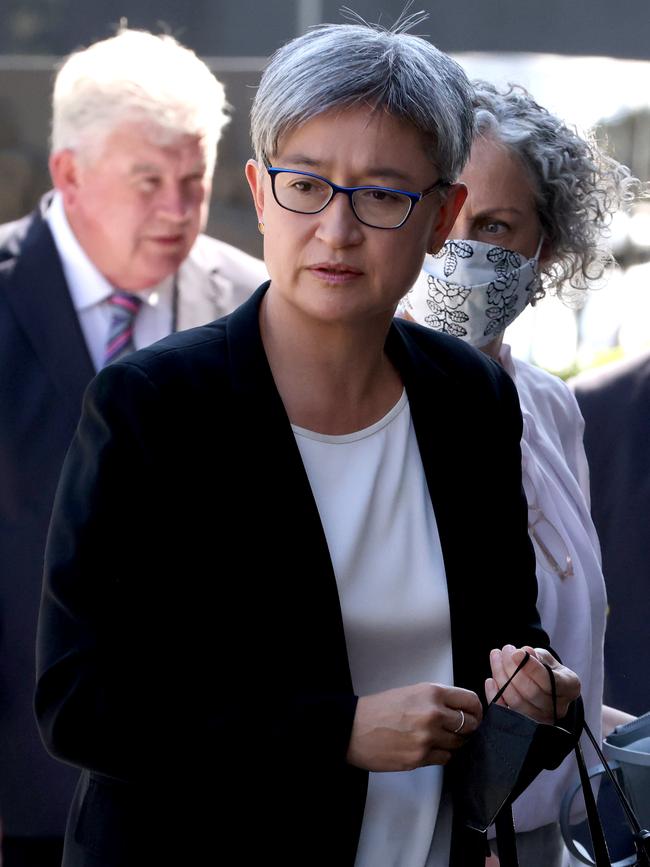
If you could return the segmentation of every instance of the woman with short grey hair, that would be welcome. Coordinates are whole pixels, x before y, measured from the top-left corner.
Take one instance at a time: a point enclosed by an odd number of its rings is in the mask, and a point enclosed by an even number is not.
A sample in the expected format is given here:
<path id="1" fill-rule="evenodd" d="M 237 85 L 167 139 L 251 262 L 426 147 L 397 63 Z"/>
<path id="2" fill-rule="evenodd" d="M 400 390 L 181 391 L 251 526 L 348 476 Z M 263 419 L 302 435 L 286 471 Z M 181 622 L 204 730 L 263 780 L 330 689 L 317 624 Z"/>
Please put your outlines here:
<path id="1" fill-rule="evenodd" d="M 602 243 L 614 213 L 629 203 L 638 184 L 627 169 L 602 151 L 592 137 L 583 137 L 541 106 L 520 86 L 501 91 L 485 81 L 476 81 L 473 102 L 476 130 L 469 162 L 460 176 L 469 189 L 468 198 L 448 240 L 436 256 L 427 257 L 420 276 L 400 306 L 401 313 L 427 327 L 459 336 L 499 362 L 516 382 L 523 416 L 522 469 L 528 504 L 528 531 L 535 550 L 540 616 L 554 648 L 580 676 L 587 722 L 594 733 L 607 732 L 633 717 L 603 705 L 603 641 L 606 611 L 606 598 L 597 535 L 590 516 L 588 469 L 582 439 L 584 424 L 574 397 L 561 380 L 514 357 L 503 340 L 506 327 L 531 303 L 538 303 L 549 290 L 570 303 L 601 279 L 611 257 Z M 527 867 L 560 867 L 565 857 L 559 826 L 560 800 L 577 772 L 570 758 L 557 771 L 543 772 L 513 805 L 521 864 Z M 496 484 L 501 468 L 490 460 L 491 472 Z"/>
<path id="2" fill-rule="evenodd" d="M 472 138 L 471 90 L 461 68 L 427 42 L 406 32 L 352 24 L 319 27 L 278 50 L 263 75 L 252 111 L 256 158 L 246 165 L 271 279 L 231 316 L 172 338 L 104 369 L 87 395 L 85 413 L 64 469 L 50 536 L 41 621 L 37 710 L 44 739 L 56 755 L 85 769 L 68 827 L 65 867 L 165 863 L 182 847 L 185 864 L 227 859 L 244 864 L 280 863 L 286 867 L 479 867 L 485 858 L 485 839 L 460 827 L 444 782 L 443 768 L 481 722 L 483 697 L 492 698 L 530 651 L 530 658 L 502 700 L 544 722 L 554 718 L 545 663 L 555 672 L 558 714 L 572 722 L 579 679 L 553 656 L 538 621 L 532 550 L 526 532 L 519 453 L 520 417 L 513 385 L 497 366 L 457 341 L 393 319 L 396 306 L 419 272 L 425 253 L 440 249 L 463 204 L 466 189 L 456 182 Z M 498 433 L 492 457 L 505 468 L 491 504 L 509 531 L 501 542 L 474 510 L 485 494 L 482 461 L 470 446 L 473 435 Z M 137 484 L 138 497 L 123 498 Z"/>

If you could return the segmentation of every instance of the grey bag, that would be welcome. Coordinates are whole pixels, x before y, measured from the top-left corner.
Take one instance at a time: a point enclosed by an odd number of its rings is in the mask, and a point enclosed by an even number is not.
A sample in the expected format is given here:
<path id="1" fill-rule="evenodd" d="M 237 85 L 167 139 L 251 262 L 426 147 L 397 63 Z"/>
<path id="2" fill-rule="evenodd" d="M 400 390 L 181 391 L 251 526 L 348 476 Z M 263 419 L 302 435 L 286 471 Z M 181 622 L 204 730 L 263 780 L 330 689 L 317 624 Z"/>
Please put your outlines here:
<path id="1" fill-rule="evenodd" d="M 650 842 L 648 832 L 641 829 L 650 827 L 650 711 L 632 722 L 619 727 L 603 741 L 603 762 L 588 771 L 588 778 L 597 778 L 614 772 L 628 803 L 627 809 L 624 799 L 621 803 L 627 822 L 631 829 L 636 854 L 615 862 L 613 867 L 628 867 L 632 865 L 649 863 Z M 575 839 L 570 820 L 571 811 L 574 800 L 583 787 L 582 779 L 563 798 L 560 814 L 560 822 L 563 838 L 571 854 L 584 864 L 592 865 L 596 863 L 579 841 Z"/>

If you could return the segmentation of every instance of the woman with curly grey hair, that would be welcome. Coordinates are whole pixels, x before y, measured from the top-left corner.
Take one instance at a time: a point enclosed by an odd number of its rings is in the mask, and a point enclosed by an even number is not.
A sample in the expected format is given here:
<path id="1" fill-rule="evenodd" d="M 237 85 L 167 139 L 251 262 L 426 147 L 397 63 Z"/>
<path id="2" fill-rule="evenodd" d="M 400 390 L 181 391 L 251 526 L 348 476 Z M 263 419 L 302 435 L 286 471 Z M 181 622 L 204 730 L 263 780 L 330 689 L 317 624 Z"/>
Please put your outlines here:
<path id="1" fill-rule="evenodd" d="M 473 103 L 476 127 L 471 156 L 460 178 L 468 186 L 468 198 L 447 242 L 435 256 L 427 256 L 422 273 L 402 303 L 402 314 L 434 329 L 461 337 L 501 363 L 517 385 L 524 422 L 522 441 L 523 480 L 528 502 L 528 525 L 537 560 L 538 606 L 543 624 L 559 654 L 580 676 L 587 720 L 593 732 L 607 731 L 632 717 L 602 705 L 606 596 L 597 537 L 589 509 L 588 469 L 582 439 L 584 425 L 575 398 L 560 379 L 513 357 L 503 341 L 505 329 L 529 303 L 537 303 L 549 290 L 570 301 L 601 278 L 611 258 L 600 245 L 614 213 L 632 199 L 636 182 L 627 169 L 605 154 L 592 139 L 582 137 L 541 106 L 521 87 L 512 86 L 503 93 L 487 82 L 476 81 Z M 526 867 L 562 865 L 563 849 L 558 822 L 560 800 L 576 769 L 569 758 L 558 771 L 544 772 L 513 805 L 520 857 Z M 499 467 L 490 465 L 494 483 L 498 485 Z M 486 446 L 486 466 L 491 454 Z"/>

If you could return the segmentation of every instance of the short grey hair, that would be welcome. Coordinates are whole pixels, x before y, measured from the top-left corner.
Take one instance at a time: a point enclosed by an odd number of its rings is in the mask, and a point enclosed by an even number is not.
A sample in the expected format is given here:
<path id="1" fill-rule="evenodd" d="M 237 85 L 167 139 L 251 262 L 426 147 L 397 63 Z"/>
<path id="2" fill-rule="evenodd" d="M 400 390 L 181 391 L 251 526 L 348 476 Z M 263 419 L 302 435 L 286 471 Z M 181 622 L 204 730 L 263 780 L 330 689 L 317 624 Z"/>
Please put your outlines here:
<path id="1" fill-rule="evenodd" d="M 124 28 L 117 35 L 95 43 L 70 55 L 59 70 L 54 84 L 51 146 L 53 152 L 68 148 L 86 153 L 95 149 L 121 123 L 132 120 L 149 124 L 163 143 L 185 134 L 201 136 L 208 169 L 212 169 L 221 132 L 228 119 L 224 87 L 194 52 L 178 43 L 173 37 Z"/>
<path id="2" fill-rule="evenodd" d="M 283 136 L 324 112 L 359 105 L 369 106 L 412 124 L 421 134 L 426 153 L 445 181 L 455 181 L 469 155 L 473 131 L 470 83 L 458 64 L 423 38 L 405 32 L 421 16 L 409 16 L 391 30 L 365 23 L 320 25 L 287 43 L 273 54 L 262 76 L 251 111 L 251 137 L 257 160 L 274 155 Z"/>
<path id="3" fill-rule="evenodd" d="M 545 289 L 553 291 L 569 304 L 581 303 L 585 290 L 597 285 L 613 258 L 603 244 L 614 214 L 631 203 L 640 185 L 627 168 L 606 154 L 598 145 L 592 134 L 582 137 L 547 110 L 539 105 L 523 87 L 511 84 L 502 91 L 486 81 L 476 79 L 473 83 L 475 93 L 473 101 L 477 136 L 491 138 L 504 145 L 519 158 L 529 176 L 542 230 L 550 248 L 549 262 L 541 266 L 541 286 L 536 295 L 539 300 L 545 293 Z"/>

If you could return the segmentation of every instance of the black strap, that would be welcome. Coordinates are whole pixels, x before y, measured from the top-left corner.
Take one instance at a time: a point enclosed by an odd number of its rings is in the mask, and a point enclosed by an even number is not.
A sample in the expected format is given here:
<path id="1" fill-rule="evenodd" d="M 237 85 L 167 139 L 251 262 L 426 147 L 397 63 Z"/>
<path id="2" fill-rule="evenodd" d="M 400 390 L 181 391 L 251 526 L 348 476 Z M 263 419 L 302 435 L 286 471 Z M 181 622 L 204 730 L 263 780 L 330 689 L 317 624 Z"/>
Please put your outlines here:
<path id="1" fill-rule="evenodd" d="M 518 857 L 516 843 L 516 835 L 511 805 L 507 804 L 500 811 L 495 820 L 496 838 L 498 846 L 498 854 L 500 867 L 519 867 Z"/>
<path id="2" fill-rule="evenodd" d="M 511 804 L 506 804 L 499 812 L 495 821 L 496 837 L 498 848 L 499 864 L 503 867 L 519 867 L 516 843 L 516 837 Z M 523 659 L 507 682 L 500 688 L 490 703 L 496 703 L 502 696 L 513 679 L 527 663 L 531 655 L 526 651 Z"/>
<path id="3" fill-rule="evenodd" d="M 580 743 L 576 742 L 575 753 L 583 794 L 596 867 L 611 867 L 611 860 Z M 642 829 L 626 796 L 603 754 L 586 721 L 583 727 L 615 789 L 634 835 L 638 867 L 650 867 L 650 831 Z M 516 846 L 516 839 L 511 806 L 507 805 L 500 813 L 495 822 L 501 867 L 519 867 Z M 553 717 L 554 725 L 558 725 L 557 708 L 557 690 L 553 671 L 547 664 L 543 663 L 549 675 L 553 708 Z M 505 685 L 499 691 L 493 700 L 497 702 L 512 679 L 528 661 L 529 656 L 527 652 L 525 658 Z"/>
<path id="4" fill-rule="evenodd" d="M 639 834 L 642 829 L 626 796 L 616 777 L 607 762 L 593 734 L 585 721 L 584 730 L 591 742 L 609 778 L 613 785 L 618 796 L 629 823 L 635 834 Z"/>
<path id="5" fill-rule="evenodd" d="M 611 860 L 600 820 L 594 795 L 590 783 L 589 776 L 580 744 L 576 741 L 575 752 L 587 814 L 587 818 L 593 847 L 596 867 L 611 867 Z M 554 672 L 548 664 L 543 663 L 549 675 L 553 708 L 553 719 L 554 725 L 558 725 L 557 708 L 557 692 Z M 586 722 L 583 729 L 587 729 Z"/>
<path id="6" fill-rule="evenodd" d="M 633 831 L 638 867 L 650 867 L 650 831 L 641 827 L 629 801 L 601 750 L 593 734 L 585 722 L 583 727 L 597 754 L 609 778 L 613 785 L 629 824 Z M 577 743 L 575 751 L 584 795 L 591 838 L 597 867 L 602 867 L 598 859 L 597 845 L 594 836 L 603 838 L 604 849 L 607 850 L 599 817 L 580 745 Z M 593 822 L 590 816 L 588 800 L 593 801 Z M 603 861 L 604 867 L 610 867 L 611 860 Z"/>
<path id="7" fill-rule="evenodd" d="M 553 712 L 553 722 L 554 726 L 558 726 L 557 705 L 557 695 L 556 684 L 553 670 L 551 668 L 548 664 L 543 662 L 543 664 L 547 671 L 549 676 L 550 682 L 552 702 Z"/>
<path id="8" fill-rule="evenodd" d="M 521 670 L 526 664 L 530 658 L 530 654 L 525 650 L 525 655 L 523 659 L 509 679 L 506 682 L 498 691 L 492 700 L 489 704 L 496 703 L 503 695 L 505 691 L 510 684 L 514 678 Z"/>
<path id="9" fill-rule="evenodd" d="M 611 867 L 611 860 L 598 812 L 596 803 L 580 744 L 576 743 L 575 754 L 578 767 L 587 814 L 587 819 L 593 848 L 596 867 Z"/>

